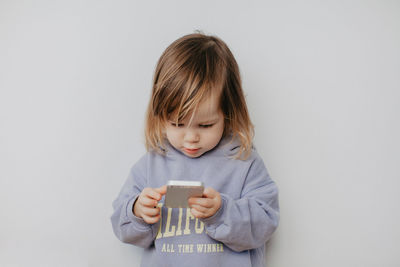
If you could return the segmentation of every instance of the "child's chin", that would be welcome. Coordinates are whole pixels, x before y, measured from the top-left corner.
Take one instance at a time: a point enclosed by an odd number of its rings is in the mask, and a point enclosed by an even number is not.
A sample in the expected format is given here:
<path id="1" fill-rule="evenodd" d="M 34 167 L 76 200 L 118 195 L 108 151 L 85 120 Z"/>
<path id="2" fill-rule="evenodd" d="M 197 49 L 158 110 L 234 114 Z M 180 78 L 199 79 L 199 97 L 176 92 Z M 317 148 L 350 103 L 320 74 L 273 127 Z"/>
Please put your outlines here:
<path id="1" fill-rule="evenodd" d="M 187 156 L 191 158 L 195 158 L 199 157 L 205 153 L 203 152 L 199 152 L 201 151 L 191 154 L 193 153 L 188 153 L 184 151 L 182 152 Z"/>

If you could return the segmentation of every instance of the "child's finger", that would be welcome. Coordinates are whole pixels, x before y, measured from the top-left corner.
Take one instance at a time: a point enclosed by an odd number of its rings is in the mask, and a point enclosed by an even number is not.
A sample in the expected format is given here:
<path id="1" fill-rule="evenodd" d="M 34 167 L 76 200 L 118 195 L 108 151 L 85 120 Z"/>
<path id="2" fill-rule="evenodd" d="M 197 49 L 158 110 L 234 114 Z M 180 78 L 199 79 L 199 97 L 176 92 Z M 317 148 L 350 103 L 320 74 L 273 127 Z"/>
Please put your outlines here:
<path id="1" fill-rule="evenodd" d="M 164 195 L 165 195 L 167 190 L 167 186 L 165 185 L 163 186 L 162 186 L 158 188 L 154 188 L 154 190 L 158 192 L 159 194 Z"/>
<path id="2" fill-rule="evenodd" d="M 206 208 L 210 208 L 214 206 L 213 200 L 209 198 L 197 198 L 191 197 L 193 198 L 189 198 L 188 201 L 189 205 L 198 205 L 202 206 Z"/>
<path id="3" fill-rule="evenodd" d="M 196 210 L 197 211 L 201 213 L 207 213 L 207 212 L 209 209 L 199 205 L 194 204 L 196 205 L 191 205 L 191 208 Z"/>
<path id="4" fill-rule="evenodd" d="M 212 188 L 210 187 L 208 187 L 204 189 L 203 193 L 203 197 L 210 198 L 215 198 L 217 196 L 218 192 Z"/>
<path id="5" fill-rule="evenodd" d="M 146 197 L 140 197 L 138 200 L 139 203 L 143 206 L 150 207 L 152 208 L 158 205 L 157 204 L 158 202 L 156 200 L 149 198 L 145 196 Z"/>
<path id="6" fill-rule="evenodd" d="M 161 211 L 157 208 L 153 208 L 145 207 L 146 206 L 142 207 L 142 214 L 143 214 L 147 216 L 153 217 L 158 215 L 160 212 Z"/>
<path id="7" fill-rule="evenodd" d="M 160 219 L 160 215 L 155 216 L 153 217 L 145 215 L 143 215 L 143 219 L 146 223 L 151 224 L 153 224 L 159 221 Z"/>
<path id="8" fill-rule="evenodd" d="M 190 211 L 192 215 L 196 218 L 204 218 L 205 216 L 203 213 L 194 208 L 193 209 L 192 207 Z"/>
<path id="9" fill-rule="evenodd" d="M 162 197 L 163 196 L 154 189 L 152 188 L 146 188 L 144 189 L 143 189 L 142 193 L 150 198 L 154 199 L 158 201 L 161 200 Z"/>

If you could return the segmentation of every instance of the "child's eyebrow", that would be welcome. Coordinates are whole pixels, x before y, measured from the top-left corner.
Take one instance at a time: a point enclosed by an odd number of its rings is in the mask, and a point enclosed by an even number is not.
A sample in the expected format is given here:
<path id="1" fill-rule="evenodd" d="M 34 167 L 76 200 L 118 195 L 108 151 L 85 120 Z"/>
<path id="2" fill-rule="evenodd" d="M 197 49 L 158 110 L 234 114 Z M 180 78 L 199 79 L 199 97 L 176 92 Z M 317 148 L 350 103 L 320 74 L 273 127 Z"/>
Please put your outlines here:
<path id="1" fill-rule="evenodd" d="M 200 124 L 206 124 L 215 123 L 220 119 L 217 117 L 209 119 L 208 119 L 200 121 L 199 125 Z"/>

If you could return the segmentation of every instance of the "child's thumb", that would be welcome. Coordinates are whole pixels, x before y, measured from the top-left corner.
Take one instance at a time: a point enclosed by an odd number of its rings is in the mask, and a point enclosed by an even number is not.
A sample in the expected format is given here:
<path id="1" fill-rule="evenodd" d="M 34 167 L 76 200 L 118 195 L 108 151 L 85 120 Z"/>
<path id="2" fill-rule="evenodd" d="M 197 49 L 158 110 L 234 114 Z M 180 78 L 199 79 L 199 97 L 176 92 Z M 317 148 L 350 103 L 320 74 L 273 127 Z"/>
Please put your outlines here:
<path id="1" fill-rule="evenodd" d="M 164 186 L 157 188 L 155 188 L 155 192 L 156 191 L 162 195 L 164 195 L 165 194 L 167 190 L 167 186 L 165 184 Z"/>
<path id="2" fill-rule="evenodd" d="M 207 198 L 214 198 L 218 193 L 217 191 L 210 187 L 206 187 L 208 188 L 205 188 L 203 192 L 203 196 L 205 196 Z"/>

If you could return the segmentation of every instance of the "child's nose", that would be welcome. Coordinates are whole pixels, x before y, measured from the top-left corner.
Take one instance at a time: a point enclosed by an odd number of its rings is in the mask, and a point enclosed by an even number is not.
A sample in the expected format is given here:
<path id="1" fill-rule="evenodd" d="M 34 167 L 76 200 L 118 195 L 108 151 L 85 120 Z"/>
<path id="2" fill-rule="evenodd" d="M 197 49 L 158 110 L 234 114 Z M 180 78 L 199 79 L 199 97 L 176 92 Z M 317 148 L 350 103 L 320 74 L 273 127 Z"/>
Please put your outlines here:
<path id="1" fill-rule="evenodd" d="M 191 129 L 187 129 L 185 134 L 184 141 L 193 143 L 194 142 L 198 142 L 200 138 L 199 137 L 199 133 L 198 135 L 197 131 Z"/>

